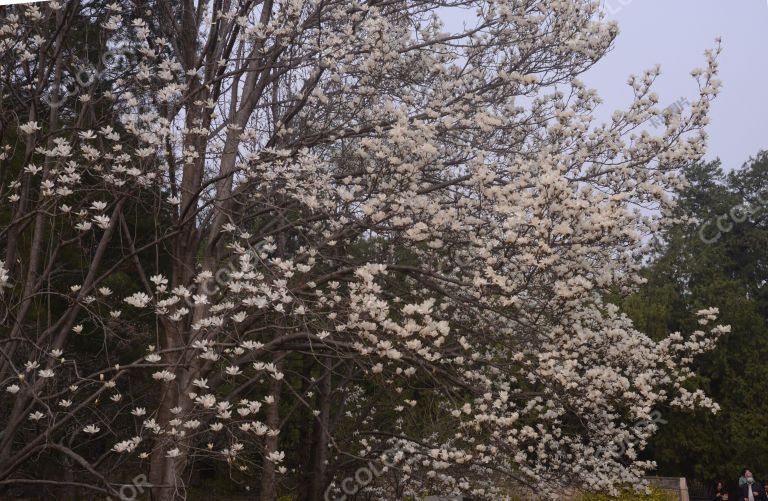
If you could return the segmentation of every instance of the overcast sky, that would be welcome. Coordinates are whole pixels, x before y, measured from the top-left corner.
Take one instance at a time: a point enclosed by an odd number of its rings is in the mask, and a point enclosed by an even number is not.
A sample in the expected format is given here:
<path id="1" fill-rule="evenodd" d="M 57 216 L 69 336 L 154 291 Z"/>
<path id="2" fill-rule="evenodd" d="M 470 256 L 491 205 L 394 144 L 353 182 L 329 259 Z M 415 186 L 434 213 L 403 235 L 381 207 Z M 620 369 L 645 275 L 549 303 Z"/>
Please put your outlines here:
<path id="1" fill-rule="evenodd" d="M 606 121 L 614 109 L 627 109 L 632 97 L 631 89 L 626 85 L 627 77 L 633 73 L 638 74 L 658 63 L 663 67 L 655 88 L 661 99 L 660 104 L 665 107 L 685 98 L 691 101 L 697 94 L 697 85 L 689 73 L 693 68 L 705 66 L 704 49 L 714 47 L 717 36 L 722 37 L 723 52 L 720 58 L 720 78 L 723 82 L 723 88 L 711 111 L 711 123 L 707 129 L 710 136 L 707 159 L 720 157 L 726 169 L 738 168 L 761 149 L 768 149 L 768 0 L 603 0 L 608 18 L 617 20 L 621 30 L 612 52 L 581 78 L 598 91 L 605 101 L 598 117 Z M 460 29 L 462 21 L 472 26 L 474 19 L 460 17 L 474 15 L 466 10 L 461 14 L 445 12 L 441 14 L 449 30 Z"/>
<path id="2" fill-rule="evenodd" d="M 621 29 L 613 51 L 583 77 L 586 84 L 598 89 L 609 109 L 625 108 L 631 97 L 631 90 L 624 84 L 628 75 L 651 67 L 656 63 L 662 64 L 662 74 L 655 87 L 663 106 L 670 105 L 682 97 L 690 98 L 696 95 L 696 84 L 689 74 L 691 68 L 704 66 L 703 50 L 714 45 L 714 39 L 720 35 L 723 40 L 723 52 L 720 58 L 720 78 L 723 82 L 722 92 L 712 106 L 708 158 L 720 157 L 726 169 L 738 167 L 761 149 L 768 149 L 768 29 L 768 0 L 605 0 L 605 9 L 609 17 L 618 21 Z"/>

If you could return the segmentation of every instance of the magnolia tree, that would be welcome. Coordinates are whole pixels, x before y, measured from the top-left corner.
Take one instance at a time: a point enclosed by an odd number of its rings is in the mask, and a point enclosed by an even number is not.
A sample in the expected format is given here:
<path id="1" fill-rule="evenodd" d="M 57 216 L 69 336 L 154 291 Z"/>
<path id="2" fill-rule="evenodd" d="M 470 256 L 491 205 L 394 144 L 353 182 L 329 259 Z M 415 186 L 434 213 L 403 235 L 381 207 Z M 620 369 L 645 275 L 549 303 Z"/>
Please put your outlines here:
<path id="1" fill-rule="evenodd" d="M 711 347 L 720 333 L 715 310 L 700 311 L 701 330 L 652 341 L 602 297 L 636 286 L 646 237 L 665 224 L 674 193 L 684 182 L 678 170 L 703 156 L 708 107 L 718 91 L 716 49 L 706 53 L 705 68 L 692 71 L 699 93 L 688 110 L 661 110 L 652 88 L 658 67 L 628 80 L 635 99 L 604 124 L 593 118 L 600 99 L 577 78 L 606 54 L 619 30 L 600 15 L 598 2 L 583 0 L 414 1 L 296 0 L 74 1 L 3 7 L 1 24 L 0 209 L 0 366 L 2 431 L 0 435 L 0 487 L 7 493 L 184 499 L 209 484 L 230 493 L 249 491 L 260 499 L 396 498 L 427 493 L 463 493 L 490 500 L 510 490 L 571 487 L 600 491 L 635 481 L 654 465 L 637 456 L 660 423 L 654 416 L 662 406 L 717 409 L 716 404 L 688 385 L 693 357 Z M 450 32 L 439 16 L 462 17 L 464 27 Z M 666 126 L 653 133 L 644 124 L 661 118 Z"/>

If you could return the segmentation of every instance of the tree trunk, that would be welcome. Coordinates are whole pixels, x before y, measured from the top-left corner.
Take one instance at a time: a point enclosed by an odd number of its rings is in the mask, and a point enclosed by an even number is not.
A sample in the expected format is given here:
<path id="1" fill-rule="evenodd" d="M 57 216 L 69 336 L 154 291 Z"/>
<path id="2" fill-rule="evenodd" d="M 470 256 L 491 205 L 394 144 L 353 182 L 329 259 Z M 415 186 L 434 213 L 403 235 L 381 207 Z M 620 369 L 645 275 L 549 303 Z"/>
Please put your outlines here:
<path id="1" fill-rule="evenodd" d="M 185 442 L 177 439 L 174 446 L 163 440 L 158 440 L 152 452 L 149 476 L 150 485 L 158 487 L 151 487 L 151 500 L 156 501 L 168 501 L 186 499 L 184 491 L 177 488 L 184 484 L 180 480 L 187 465 L 187 452 Z M 157 423 L 162 427 L 166 427 L 168 422 L 173 419 L 172 408 L 180 405 L 185 412 L 191 407 L 191 402 L 187 396 L 190 386 L 186 369 L 179 368 L 174 372 L 177 376 L 175 380 L 163 385 L 164 389 L 160 396 Z M 166 341 L 168 347 L 179 347 L 184 334 L 178 329 L 166 329 L 167 336 Z M 181 455 L 174 458 L 167 457 L 167 452 L 176 447 L 181 450 Z M 179 364 L 178 356 L 173 352 L 167 355 L 170 363 Z"/>
<path id="2" fill-rule="evenodd" d="M 275 501 L 277 497 L 277 491 L 275 465 L 274 463 L 266 459 L 268 455 L 278 449 L 278 436 L 265 435 L 264 458 L 262 469 L 260 496 L 260 501 Z M 269 388 L 269 395 L 273 397 L 274 401 L 266 407 L 266 424 L 269 430 L 278 430 L 280 426 L 279 406 L 282 387 L 282 381 L 271 377 Z M 281 371 L 283 364 L 281 354 L 275 353 L 275 365 L 278 371 Z"/>
<path id="3" fill-rule="evenodd" d="M 325 484 L 325 479 L 328 445 L 331 399 L 331 360 L 326 360 L 329 365 L 319 383 L 318 401 L 320 414 L 316 418 L 314 430 L 314 443 L 312 463 L 311 484 L 309 501 L 323 501 L 323 491 Z"/>

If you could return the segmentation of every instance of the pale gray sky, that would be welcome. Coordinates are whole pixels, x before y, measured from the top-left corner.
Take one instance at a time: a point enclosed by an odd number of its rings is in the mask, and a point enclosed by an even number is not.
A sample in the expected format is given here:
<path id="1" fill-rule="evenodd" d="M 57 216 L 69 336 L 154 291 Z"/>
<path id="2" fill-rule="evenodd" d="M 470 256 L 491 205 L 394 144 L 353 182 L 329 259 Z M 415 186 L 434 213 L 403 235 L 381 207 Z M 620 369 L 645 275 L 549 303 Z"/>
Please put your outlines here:
<path id="1" fill-rule="evenodd" d="M 655 86 L 663 108 L 683 98 L 690 100 L 696 96 L 697 88 L 689 70 L 705 65 L 704 49 L 714 47 L 717 36 L 722 37 L 723 52 L 720 58 L 720 78 L 723 82 L 723 88 L 711 111 L 711 123 L 707 129 L 710 136 L 707 159 L 721 158 L 726 169 L 738 167 L 762 149 L 768 149 L 768 16 L 768 0 L 603 0 L 608 18 L 618 20 L 621 30 L 613 51 L 582 77 L 586 84 L 598 90 L 605 101 L 598 118 L 607 120 L 614 109 L 627 109 L 633 93 L 626 83 L 629 74 L 638 74 L 658 63 L 662 65 L 662 73 Z M 441 13 L 448 30 L 460 29 L 462 21 L 472 26 L 474 22 L 469 11 L 445 11 Z"/>
<path id="2" fill-rule="evenodd" d="M 662 64 L 662 74 L 657 83 L 656 89 L 665 107 L 681 98 L 695 96 L 696 86 L 689 73 L 692 68 L 704 65 L 703 49 L 714 46 L 714 38 L 722 36 L 723 52 L 720 58 L 720 76 L 724 88 L 712 107 L 708 158 L 720 157 L 727 169 L 738 167 L 761 149 L 768 149 L 768 26 L 768 0 L 605 0 L 605 8 L 609 17 L 618 21 L 621 29 L 614 51 L 595 66 L 584 78 L 584 82 L 597 89 L 610 109 L 626 107 L 631 97 L 631 90 L 624 84 L 628 75 L 651 67 L 656 63 Z"/>

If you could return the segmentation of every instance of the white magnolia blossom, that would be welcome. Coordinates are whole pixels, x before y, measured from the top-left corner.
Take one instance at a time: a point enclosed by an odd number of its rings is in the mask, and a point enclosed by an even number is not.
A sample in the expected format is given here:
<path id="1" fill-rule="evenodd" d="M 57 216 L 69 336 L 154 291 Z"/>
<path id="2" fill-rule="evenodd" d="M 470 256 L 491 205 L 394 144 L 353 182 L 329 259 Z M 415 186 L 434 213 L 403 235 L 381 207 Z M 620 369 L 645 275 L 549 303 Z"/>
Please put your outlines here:
<path id="1" fill-rule="evenodd" d="M 0 259 L 0 295 L 4 294 L 3 293 L 3 289 L 9 284 L 10 278 L 8 271 L 5 267 L 5 263 Z"/>
<path id="2" fill-rule="evenodd" d="M 32 121 L 19 125 L 19 129 L 26 134 L 32 134 L 42 129 L 41 128 L 36 121 Z"/>
<path id="3" fill-rule="evenodd" d="M 113 446 L 112 450 L 117 453 L 133 452 L 142 440 L 141 437 L 136 436 L 131 439 L 119 442 Z"/>
<path id="4" fill-rule="evenodd" d="M 18 130 L 0 153 L 22 160 L 0 187 L 0 199 L 10 201 L 0 264 L 0 317 L 13 319 L 0 369 L 8 415 L 0 441 L 0 470 L 25 479 L 37 458 L 71 449 L 74 469 L 103 492 L 124 481 L 125 453 L 153 482 L 152 498 L 169 499 L 182 489 L 196 458 L 221 461 L 240 475 L 258 480 L 263 499 L 278 499 L 277 472 L 333 490 L 345 475 L 372 460 L 398 469 L 389 491 L 363 492 L 382 499 L 446 491 L 499 500 L 511 484 L 518 489 L 577 487 L 598 491 L 636 483 L 655 465 L 636 458 L 658 427 L 634 425 L 653 420 L 658 407 L 717 411 L 717 404 L 689 386 L 694 360 L 728 331 L 711 308 L 698 312 L 699 329 L 652 340 L 606 299 L 608 292 L 629 293 L 636 289 L 648 237 L 666 226 L 683 167 L 703 157 L 708 112 L 721 84 L 716 78 L 719 47 L 706 53 L 705 67 L 692 73 L 699 90 L 688 110 L 664 112 L 652 87 L 661 70 L 655 67 L 628 79 L 632 101 L 603 124 L 597 120 L 600 97 L 578 78 L 608 51 L 619 29 L 601 16 L 597 0 L 482 0 L 471 4 L 347 1 L 201 2 L 148 10 L 129 3 L 76 3 L 15 6 L 0 23 L 0 58 L 8 83 L 8 126 Z M 47 34 L 54 20 L 67 26 L 61 33 L 91 33 L 116 53 L 100 54 L 101 80 L 76 98 L 52 83 L 58 71 L 68 77 L 83 52 L 81 36 Z M 449 4 L 472 22 L 450 33 L 439 17 Z M 298 436 L 314 437 L 306 446 L 312 467 L 285 445 Z M 85 425 L 88 441 L 67 440 L 71 431 Z M 661 117 L 665 127 L 650 129 L 649 120 Z"/>
<path id="5" fill-rule="evenodd" d="M 141 292 L 137 292 L 131 296 L 125 298 L 124 301 L 130 305 L 139 308 L 143 308 L 147 306 L 151 302 L 151 298 L 146 294 Z"/>
<path id="6" fill-rule="evenodd" d="M 172 381 L 176 378 L 175 374 L 167 370 L 162 370 L 152 374 L 153 379 L 168 382 Z"/>

